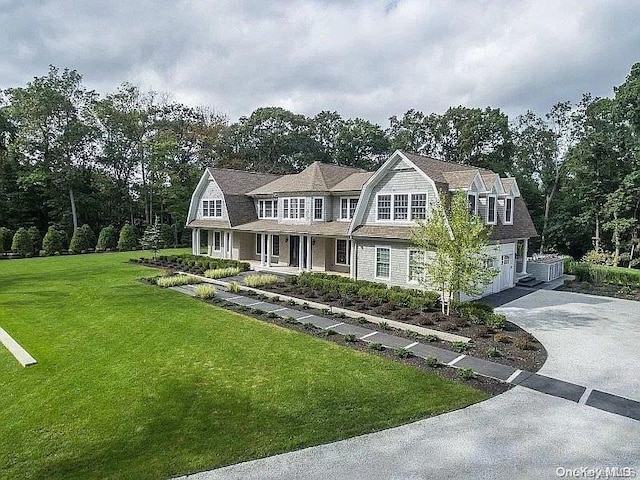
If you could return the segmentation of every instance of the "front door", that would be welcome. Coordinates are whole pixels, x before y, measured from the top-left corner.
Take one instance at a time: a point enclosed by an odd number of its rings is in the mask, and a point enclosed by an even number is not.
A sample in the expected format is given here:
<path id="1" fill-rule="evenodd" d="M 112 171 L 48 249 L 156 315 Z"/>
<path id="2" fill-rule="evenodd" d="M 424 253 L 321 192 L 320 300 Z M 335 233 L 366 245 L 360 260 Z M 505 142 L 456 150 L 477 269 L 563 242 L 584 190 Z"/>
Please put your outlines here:
<path id="1" fill-rule="evenodd" d="M 502 255 L 501 278 L 501 290 L 511 288 L 512 284 L 513 272 L 513 263 L 511 255 Z"/>
<path id="2" fill-rule="evenodd" d="M 292 266 L 298 267 L 300 259 L 299 260 L 299 255 L 300 237 L 292 235 L 289 237 L 290 253 L 290 261 L 289 265 Z"/>

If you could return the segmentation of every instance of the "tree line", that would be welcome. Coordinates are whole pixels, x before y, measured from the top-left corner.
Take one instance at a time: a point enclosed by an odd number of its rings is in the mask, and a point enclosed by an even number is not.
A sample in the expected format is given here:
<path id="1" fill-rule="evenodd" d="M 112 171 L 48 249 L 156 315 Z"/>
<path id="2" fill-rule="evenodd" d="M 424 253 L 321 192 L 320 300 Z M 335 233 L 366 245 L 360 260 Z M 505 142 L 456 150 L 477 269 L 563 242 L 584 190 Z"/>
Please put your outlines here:
<path id="1" fill-rule="evenodd" d="M 557 251 L 579 257 L 592 249 L 604 255 L 608 262 L 625 265 L 638 263 L 638 211 L 640 207 L 640 62 L 610 97 L 598 98 L 585 94 L 577 104 L 561 100 L 544 115 L 528 111 L 511 119 L 498 108 L 451 107 L 443 113 L 425 113 L 412 109 L 399 116 L 391 116 L 386 128 L 361 118 L 344 118 L 336 111 L 323 111 L 309 117 L 276 107 L 259 108 L 235 122 L 207 107 L 191 107 L 175 101 L 170 97 L 126 83 L 104 96 L 86 88 L 78 71 L 51 66 L 48 73 L 23 85 L 2 91 L 0 99 L 0 225 L 15 233 L 20 227 L 45 233 L 51 226 L 70 237 L 85 223 L 96 233 L 108 225 L 118 230 L 127 223 L 139 233 L 159 219 L 169 243 L 189 241 L 183 230 L 190 197 L 205 165 L 283 174 L 298 172 L 314 160 L 375 170 L 395 149 L 405 149 L 453 162 L 479 166 L 516 178 L 540 235 L 536 248 L 541 251 Z"/>

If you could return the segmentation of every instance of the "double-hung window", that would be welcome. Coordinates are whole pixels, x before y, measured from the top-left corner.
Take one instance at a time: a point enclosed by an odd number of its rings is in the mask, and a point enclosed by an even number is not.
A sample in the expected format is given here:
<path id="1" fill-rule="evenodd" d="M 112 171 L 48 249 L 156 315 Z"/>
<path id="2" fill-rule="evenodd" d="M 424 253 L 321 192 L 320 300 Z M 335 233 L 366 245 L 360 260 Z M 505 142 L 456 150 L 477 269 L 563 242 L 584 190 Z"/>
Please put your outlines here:
<path id="1" fill-rule="evenodd" d="M 202 207 L 203 217 L 215 217 L 219 218 L 222 217 L 222 199 L 216 199 L 214 200 L 202 200 Z"/>
<path id="2" fill-rule="evenodd" d="M 387 247 L 376 247 L 376 264 L 375 277 L 383 279 L 389 279 L 390 273 L 390 249 Z"/>
<path id="3" fill-rule="evenodd" d="M 336 239 L 336 265 L 350 265 L 350 257 L 351 249 L 350 251 L 351 246 L 349 241 L 345 239 Z"/>
<path id="4" fill-rule="evenodd" d="M 324 216 L 324 198 L 314 198 L 313 202 L 313 220 L 323 220 Z"/>
<path id="5" fill-rule="evenodd" d="M 470 214 L 476 215 L 477 213 L 477 195 L 473 194 L 468 194 L 467 197 L 467 202 Z"/>
<path id="6" fill-rule="evenodd" d="M 358 198 L 354 198 L 342 197 L 340 200 L 340 220 L 349 220 L 353 218 L 358 202 Z"/>
<path id="7" fill-rule="evenodd" d="M 378 195 L 377 200 L 377 220 L 391 220 L 391 212 L 392 196 L 388 194 L 383 195 Z"/>
<path id="8" fill-rule="evenodd" d="M 396 220 L 408 220 L 408 206 L 409 198 L 408 194 L 395 194 L 393 201 L 393 212 L 394 210 L 393 219 Z"/>
<path id="9" fill-rule="evenodd" d="M 411 220 L 422 220 L 426 219 L 427 207 L 427 193 L 419 193 L 417 194 L 411 194 Z"/>
<path id="10" fill-rule="evenodd" d="M 271 256 L 279 256 L 279 236 L 274 234 L 271 238 Z M 256 254 L 262 254 L 262 249 L 263 243 L 265 239 L 262 234 L 256 234 Z"/>
<path id="11" fill-rule="evenodd" d="M 283 199 L 283 218 L 288 219 L 301 219 L 305 218 L 306 214 L 305 212 L 306 202 L 305 198 L 297 198 L 287 198 Z"/>
<path id="12" fill-rule="evenodd" d="M 494 195 L 490 195 L 487 200 L 487 224 L 496 224 L 496 215 L 497 197 Z"/>
<path id="13" fill-rule="evenodd" d="M 513 198 L 509 197 L 508 196 L 505 200 L 505 223 L 508 224 L 512 224 L 513 222 Z"/>
<path id="14" fill-rule="evenodd" d="M 424 280 L 425 274 L 425 256 L 423 251 L 418 250 L 414 249 L 410 249 L 408 256 L 408 278 L 409 282 L 420 282 Z"/>

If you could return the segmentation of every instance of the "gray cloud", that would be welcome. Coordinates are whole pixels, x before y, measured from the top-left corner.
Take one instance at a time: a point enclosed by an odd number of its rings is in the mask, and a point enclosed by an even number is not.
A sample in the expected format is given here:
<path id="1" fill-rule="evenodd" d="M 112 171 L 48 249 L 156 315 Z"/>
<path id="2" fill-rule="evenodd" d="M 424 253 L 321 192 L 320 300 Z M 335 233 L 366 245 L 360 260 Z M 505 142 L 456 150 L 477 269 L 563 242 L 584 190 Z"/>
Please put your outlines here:
<path id="1" fill-rule="evenodd" d="M 363 117 L 386 126 L 389 115 L 399 115 L 410 108 L 440 112 L 453 105 L 500 107 L 512 116 L 530 109 L 544 114 L 554 102 L 567 99 L 578 100 L 584 91 L 606 96 L 622 81 L 637 58 L 640 41 L 640 1 L 510 1 L 460 2 L 409 0 L 348 2 L 299 0 L 287 1 L 113 1 L 0 1 L 0 88 L 21 85 L 46 71 L 49 64 L 76 69 L 84 75 L 86 85 L 105 94 L 126 80 L 149 89 L 172 93 L 175 99 L 196 105 L 209 105 L 234 120 L 258 107 L 277 105 L 310 115 L 326 109 L 339 111 L 345 117 Z"/>

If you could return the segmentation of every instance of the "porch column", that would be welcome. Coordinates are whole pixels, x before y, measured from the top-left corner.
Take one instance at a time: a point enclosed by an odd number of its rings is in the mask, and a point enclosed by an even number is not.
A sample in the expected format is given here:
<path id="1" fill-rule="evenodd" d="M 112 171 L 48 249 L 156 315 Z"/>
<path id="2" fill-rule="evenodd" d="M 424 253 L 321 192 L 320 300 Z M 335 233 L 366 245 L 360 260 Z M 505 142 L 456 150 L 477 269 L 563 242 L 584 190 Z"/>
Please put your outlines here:
<path id="1" fill-rule="evenodd" d="M 350 261 L 349 259 L 350 267 L 350 278 L 352 279 L 356 279 L 356 245 L 354 240 L 350 240 Z"/>
<path id="2" fill-rule="evenodd" d="M 208 256 L 212 256 L 213 248 L 213 238 L 214 234 L 212 230 L 207 230 L 207 254 Z"/>
<path id="3" fill-rule="evenodd" d="M 299 267 L 299 272 L 302 272 L 304 269 L 304 262 L 303 264 L 304 257 L 303 252 L 304 254 L 304 247 L 303 249 L 304 243 L 304 236 L 300 235 L 298 254 L 299 260 L 299 264 L 298 269 Z"/>
<path id="4" fill-rule="evenodd" d="M 528 239 L 524 239 L 523 244 L 523 253 L 522 270 L 521 274 L 527 274 L 527 267 L 528 245 Z"/>
<path id="5" fill-rule="evenodd" d="M 264 259 L 264 261 L 263 265 L 267 266 L 268 265 L 268 261 L 267 240 L 267 234 L 263 232 L 261 242 L 262 240 L 262 246 L 261 251 L 262 249 L 262 255 Z"/>
<path id="6" fill-rule="evenodd" d="M 307 271 L 311 271 L 312 269 L 312 238 L 311 236 L 307 236 L 307 261 L 306 263 Z"/>
<path id="7" fill-rule="evenodd" d="M 229 253 L 228 258 L 233 259 L 233 231 L 230 231 L 228 235 L 229 235 Z"/>
<path id="8" fill-rule="evenodd" d="M 272 235 L 270 232 L 267 236 L 266 255 L 266 263 L 267 267 L 271 267 L 271 262 L 272 242 Z"/>
<path id="9" fill-rule="evenodd" d="M 195 231 L 194 232 L 193 246 L 192 248 L 194 255 L 200 255 L 200 230 L 201 229 L 197 228 L 193 230 Z"/>
<path id="10" fill-rule="evenodd" d="M 261 234 L 256 234 L 258 239 L 260 243 L 260 266 L 264 266 L 265 264 L 264 252 L 263 243 L 263 235 Z"/>

